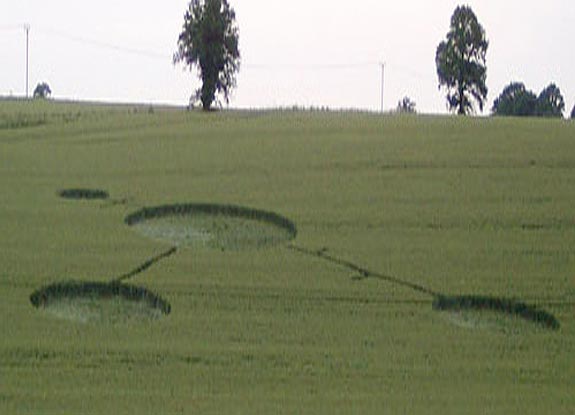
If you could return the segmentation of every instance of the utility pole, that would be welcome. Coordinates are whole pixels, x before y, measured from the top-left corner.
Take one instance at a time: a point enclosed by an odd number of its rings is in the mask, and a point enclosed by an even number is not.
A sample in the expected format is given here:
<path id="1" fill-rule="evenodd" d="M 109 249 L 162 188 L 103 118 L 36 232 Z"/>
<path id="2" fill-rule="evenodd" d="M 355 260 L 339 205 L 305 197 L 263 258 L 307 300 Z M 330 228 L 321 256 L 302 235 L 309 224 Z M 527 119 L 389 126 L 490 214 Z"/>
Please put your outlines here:
<path id="1" fill-rule="evenodd" d="M 29 39 L 30 25 L 25 23 L 24 28 L 24 29 L 26 33 L 26 90 L 25 95 L 27 99 L 29 96 Z"/>
<path id="2" fill-rule="evenodd" d="M 383 115 L 384 109 L 384 76 L 385 66 L 385 62 L 383 62 L 379 65 L 381 65 L 381 112 Z"/>

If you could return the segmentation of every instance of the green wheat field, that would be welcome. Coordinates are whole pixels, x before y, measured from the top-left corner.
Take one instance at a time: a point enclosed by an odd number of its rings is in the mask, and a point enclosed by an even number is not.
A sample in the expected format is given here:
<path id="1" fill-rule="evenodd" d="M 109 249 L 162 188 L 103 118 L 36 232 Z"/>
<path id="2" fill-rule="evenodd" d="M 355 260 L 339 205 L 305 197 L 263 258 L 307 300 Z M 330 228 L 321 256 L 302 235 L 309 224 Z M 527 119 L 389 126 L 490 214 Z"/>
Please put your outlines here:
<path id="1" fill-rule="evenodd" d="M 207 114 L 171 108 L 0 100 L 0 414 L 8 414 L 574 414 L 575 410 L 575 123 L 557 120 L 378 115 L 366 113 L 293 111 L 225 111 Z M 147 207 L 195 203 L 249 208 L 269 212 L 291 221 L 298 230 L 276 239 L 266 226 L 266 242 L 219 249 L 196 244 L 173 247 L 169 240 L 149 236 L 126 224 L 125 217 Z M 434 292 L 443 296 L 478 296 L 513 300 L 548 312 L 559 324 L 552 328 L 491 309 L 441 310 L 434 306 Z M 202 217 L 205 228 L 189 230 L 207 239 L 213 227 L 224 233 L 237 226 L 250 238 L 255 221 L 233 218 L 224 223 Z M 112 289 L 48 299 L 46 287 L 81 287 L 83 283 Z M 62 198 L 60 192 L 67 189 L 105 190 L 110 198 Z M 164 219 L 176 232 L 195 225 L 185 216 Z M 130 298 L 117 297 L 120 282 L 134 287 Z M 170 305 L 161 310 L 152 307 L 158 301 L 150 292 Z M 147 301 L 134 302 L 145 289 Z"/>

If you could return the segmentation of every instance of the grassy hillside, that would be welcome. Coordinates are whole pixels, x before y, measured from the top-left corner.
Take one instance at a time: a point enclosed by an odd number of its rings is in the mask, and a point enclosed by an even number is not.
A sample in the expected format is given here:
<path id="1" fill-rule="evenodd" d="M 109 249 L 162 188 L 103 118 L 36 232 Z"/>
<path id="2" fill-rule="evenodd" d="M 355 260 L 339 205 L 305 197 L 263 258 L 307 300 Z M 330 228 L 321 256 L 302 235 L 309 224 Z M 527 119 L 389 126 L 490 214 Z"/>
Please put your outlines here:
<path id="1" fill-rule="evenodd" d="M 575 277 L 575 191 L 575 123 L 530 119 L 470 119 L 439 117 L 383 117 L 373 114 L 285 112 L 227 112 L 206 114 L 148 107 L 61 104 L 50 102 L 0 102 L 0 328 L 0 413 L 173 414 L 333 413 L 571 414 L 575 405 Z M 244 206 L 280 215 L 297 226 L 295 240 L 260 249 L 224 250 L 185 245 L 170 253 L 171 242 L 147 238 L 124 223 L 126 216 L 146 206 L 198 203 Z M 30 295 L 45 286 L 70 281 L 105 284 L 154 258 L 159 260 L 129 279 L 129 284 L 148 290 L 170 303 L 171 313 L 153 320 L 85 322 L 56 318 L 31 304 Z M 473 295 L 512 299 L 546 310 L 557 318 L 561 328 L 553 330 L 503 316 L 501 325 L 472 312 L 471 323 L 455 314 L 432 310 L 433 296 L 377 276 L 389 276 L 443 295 Z M 58 191 L 79 188 L 108 191 L 110 199 L 79 200 L 60 198 Z M 112 304 L 111 310 L 123 310 L 123 304 Z"/>

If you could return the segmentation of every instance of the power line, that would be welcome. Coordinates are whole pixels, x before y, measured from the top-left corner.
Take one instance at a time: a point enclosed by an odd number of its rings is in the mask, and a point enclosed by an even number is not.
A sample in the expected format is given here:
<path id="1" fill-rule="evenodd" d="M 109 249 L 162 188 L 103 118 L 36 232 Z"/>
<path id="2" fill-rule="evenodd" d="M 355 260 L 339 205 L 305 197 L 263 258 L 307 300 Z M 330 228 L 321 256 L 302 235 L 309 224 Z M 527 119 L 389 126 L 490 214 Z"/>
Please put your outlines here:
<path id="1" fill-rule="evenodd" d="M 253 71 L 334 71 L 361 70 L 366 68 L 381 69 L 381 96 L 380 109 L 384 110 L 384 92 L 385 78 L 390 72 L 386 69 L 391 68 L 391 78 L 397 77 L 399 74 L 420 80 L 425 80 L 429 77 L 419 72 L 412 67 L 391 62 L 370 61 L 342 62 L 311 62 L 303 60 L 297 61 L 290 62 L 276 62 L 270 61 L 266 62 L 242 63 L 241 68 L 245 70 Z M 44 26 L 38 27 L 34 26 L 35 33 L 39 33 L 49 36 L 54 36 L 69 41 L 101 49 L 114 51 L 120 53 L 144 57 L 150 59 L 160 60 L 164 62 L 172 62 L 172 55 L 155 50 L 129 47 L 106 41 L 69 33 Z M 29 55 L 29 36 L 30 26 L 25 24 L 26 38 L 26 97 L 29 92 L 28 77 Z M 23 25 L 0 25 L 2 31 L 21 29 Z"/>
<path id="2" fill-rule="evenodd" d="M 388 61 L 388 67 L 389 65 L 392 69 L 394 68 L 400 71 L 400 73 L 404 74 L 410 77 L 422 80 L 427 80 L 428 76 L 419 71 L 415 70 L 411 67 L 404 65 L 398 64 L 391 62 L 390 64 Z"/>
<path id="3" fill-rule="evenodd" d="M 36 32 L 43 33 L 47 35 L 54 36 L 73 42 L 92 46 L 97 48 L 111 50 L 122 53 L 143 56 L 148 58 L 166 60 L 171 61 L 174 56 L 155 50 L 129 47 L 113 43 L 73 34 L 47 27 L 37 27 Z M 340 70 L 355 69 L 363 67 L 380 67 L 382 62 L 374 61 L 360 61 L 356 62 L 267 62 L 241 63 L 242 69 L 265 70 L 291 69 L 308 70 Z M 386 65 L 397 68 L 413 77 L 420 78 L 424 78 L 424 76 L 411 68 L 386 61 Z M 0 30 L 11 30 L 20 29 L 22 25 L 5 25 L 0 27 Z"/>
<path id="4" fill-rule="evenodd" d="M 242 68 L 253 69 L 271 70 L 284 69 L 316 69 L 320 70 L 324 69 L 333 70 L 339 70 L 354 69 L 362 67 L 372 67 L 380 64 L 377 62 L 373 61 L 371 62 L 358 62 L 344 63 L 340 62 L 322 63 L 304 63 L 306 62 L 298 63 L 285 63 L 280 62 L 272 63 L 252 63 L 242 64 Z"/>
<path id="5" fill-rule="evenodd" d="M 155 51 L 137 48 L 133 48 L 93 39 L 67 33 L 61 31 L 48 28 L 40 29 L 39 31 L 49 35 L 56 36 L 69 41 L 93 46 L 98 48 L 112 50 L 123 53 L 142 56 L 153 59 L 172 60 L 172 56 L 167 54 Z"/>
<path id="6" fill-rule="evenodd" d="M 55 36 L 65 40 L 81 44 L 89 45 L 97 48 L 116 51 L 122 53 L 143 56 L 148 58 L 166 60 L 172 60 L 172 55 L 148 49 L 134 48 L 120 45 L 83 36 L 72 34 L 51 28 L 47 27 L 35 27 L 35 31 L 50 36 Z M 381 64 L 376 61 L 360 61 L 358 62 L 329 62 L 325 63 L 317 62 L 308 62 L 292 63 L 280 62 L 258 63 L 242 63 L 241 67 L 245 69 L 266 70 L 271 70 L 286 69 L 291 70 L 295 69 L 304 70 L 344 70 L 378 66 Z M 11 25 L 0 26 L 0 30 L 4 29 L 6 30 L 19 29 L 23 26 Z"/>
<path id="7" fill-rule="evenodd" d="M 20 30 L 22 26 L 23 25 L 0 25 L 0 31 L 13 31 Z"/>

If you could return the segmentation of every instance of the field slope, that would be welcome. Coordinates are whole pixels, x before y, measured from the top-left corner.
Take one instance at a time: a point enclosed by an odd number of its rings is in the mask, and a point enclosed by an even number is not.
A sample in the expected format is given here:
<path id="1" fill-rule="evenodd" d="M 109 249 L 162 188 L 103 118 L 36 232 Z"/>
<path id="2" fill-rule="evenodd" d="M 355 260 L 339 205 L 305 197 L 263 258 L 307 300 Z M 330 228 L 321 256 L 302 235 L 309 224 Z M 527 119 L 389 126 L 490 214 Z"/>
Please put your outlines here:
<path id="1" fill-rule="evenodd" d="M 467 119 L 451 117 L 400 117 L 353 113 L 235 111 L 205 114 L 170 109 L 38 102 L 0 102 L 0 414 L 85 414 L 205 414 L 573 414 L 575 407 L 575 123 L 529 119 Z M 285 217 L 290 240 L 238 249 L 236 244 L 178 245 L 174 250 L 170 241 L 145 237 L 124 220 L 139 209 L 170 205 L 233 206 L 267 212 L 268 218 Z M 115 318 L 130 308 L 106 291 L 107 300 L 62 301 L 56 313 L 32 306 L 31 295 L 46 287 L 104 287 L 113 279 L 134 285 L 131 296 L 152 293 L 170 305 L 159 310 L 137 310 L 137 318 Z M 561 325 L 554 330 L 492 312 L 449 313 L 433 310 L 434 294 L 511 299 L 548 311 Z M 93 198 L 64 198 L 60 192 L 67 189 L 103 190 Z M 114 316 L 95 321 L 76 315 L 87 310 Z M 167 220 L 173 227 L 183 220 Z M 43 304 L 39 295 L 32 302 Z"/>

